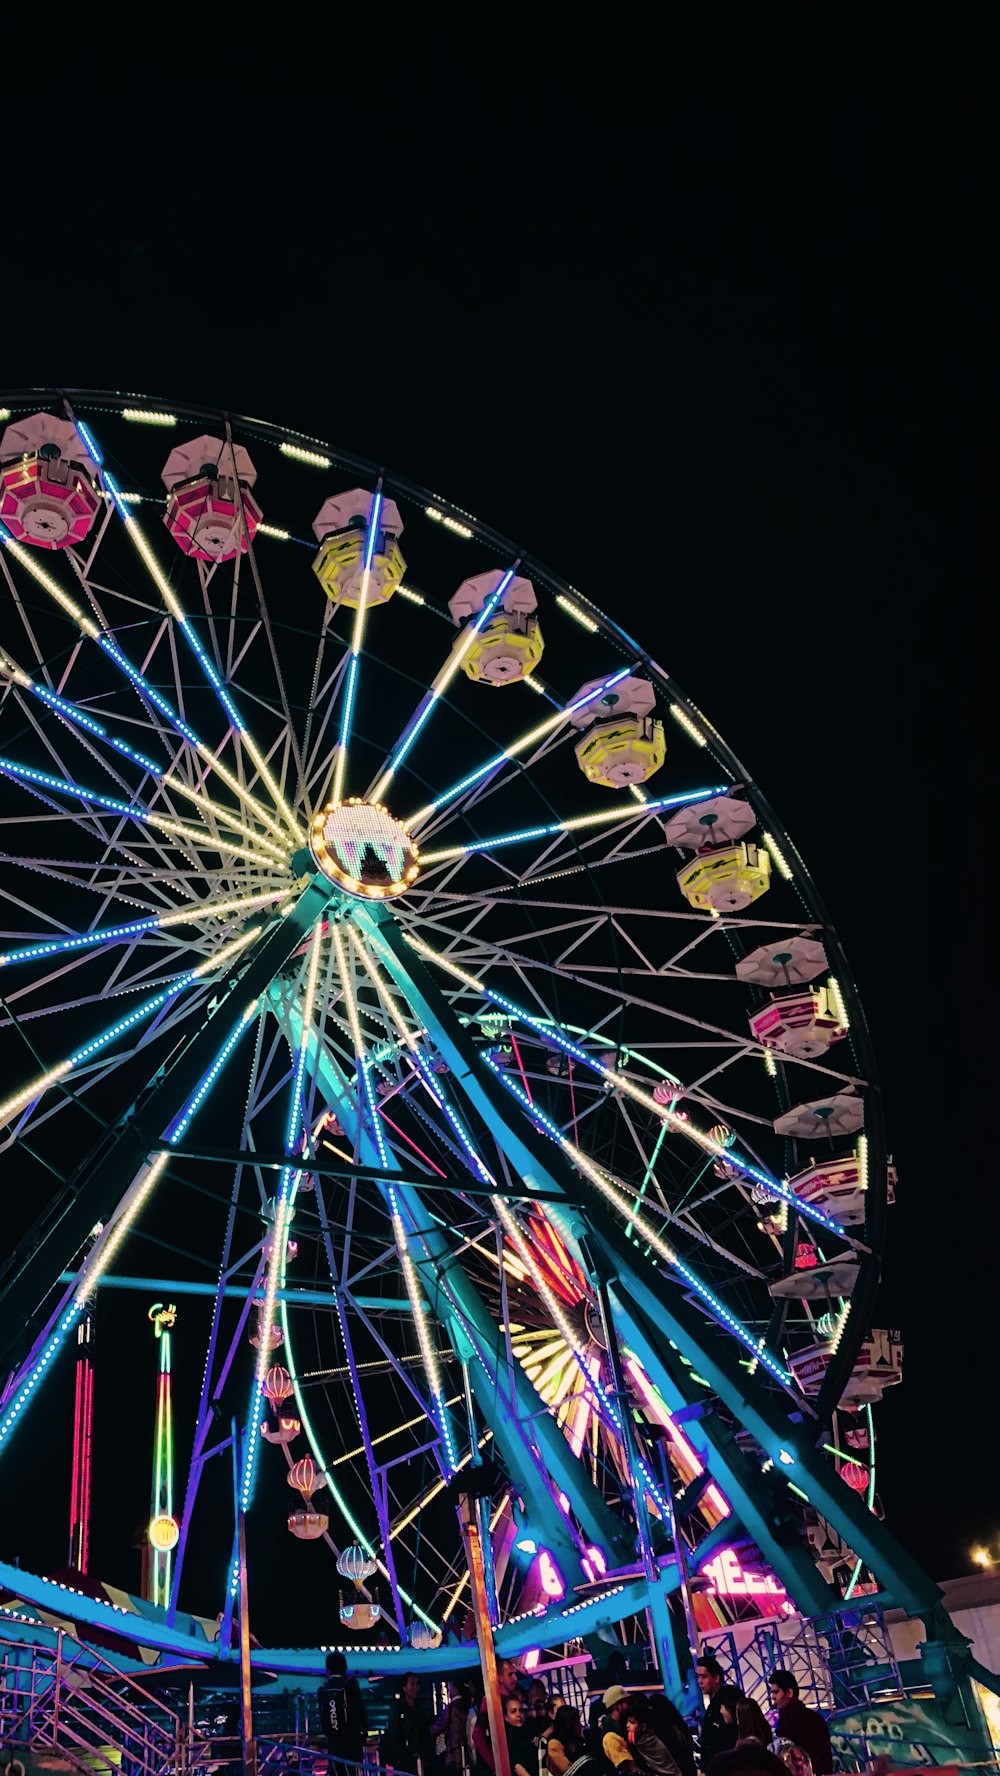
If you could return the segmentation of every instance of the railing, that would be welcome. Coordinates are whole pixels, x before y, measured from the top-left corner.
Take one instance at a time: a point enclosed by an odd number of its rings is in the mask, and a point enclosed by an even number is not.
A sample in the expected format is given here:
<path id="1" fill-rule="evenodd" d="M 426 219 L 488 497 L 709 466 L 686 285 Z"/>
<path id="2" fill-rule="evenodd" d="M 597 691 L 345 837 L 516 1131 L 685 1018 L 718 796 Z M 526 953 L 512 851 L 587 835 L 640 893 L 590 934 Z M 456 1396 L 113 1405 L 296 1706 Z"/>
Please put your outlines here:
<path id="1" fill-rule="evenodd" d="M 728 1681 L 733 1681 L 767 1711 L 770 1704 L 768 1681 L 771 1670 L 784 1667 L 797 1677 L 803 1702 L 823 1712 L 863 1705 L 889 1693 L 898 1693 L 901 1686 L 899 1670 L 880 1606 L 859 1606 L 814 1618 L 776 1618 L 703 1634 L 703 1647 L 720 1661 Z"/>
<path id="2" fill-rule="evenodd" d="M 134 1678 L 121 1671 L 95 1649 L 59 1632 L 54 1649 L 0 1638 L 0 1744 L 11 1751 L 35 1749 L 61 1752 L 82 1771 L 120 1771 L 132 1776 L 186 1776 L 186 1737 L 179 1717 Z"/>

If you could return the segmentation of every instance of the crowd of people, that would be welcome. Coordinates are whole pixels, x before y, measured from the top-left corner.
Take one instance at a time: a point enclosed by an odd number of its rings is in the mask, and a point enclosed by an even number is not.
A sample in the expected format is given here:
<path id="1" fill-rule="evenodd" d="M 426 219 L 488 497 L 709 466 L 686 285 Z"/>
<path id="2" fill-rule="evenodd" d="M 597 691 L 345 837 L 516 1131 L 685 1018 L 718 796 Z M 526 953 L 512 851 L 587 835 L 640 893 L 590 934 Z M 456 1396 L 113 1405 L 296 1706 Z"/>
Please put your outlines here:
<path id="1" fill-rule="evenodd" d="M 781 1668 L 771 1673 L 769 1688 L 774 1715 L 773 1727 L 759 1704 L 726 1679 L 721 1665 L 710 1655 L 698 1659 L 695 1671 L 705 1710 L 692 1726 L 662 1693 L 646 1693 L 612 1681 L 593 1701 L 585 1724 L 578 1709 L 537 1679 L 526 1685 L 512 1660 L 498 1661 L 497 1682 L 510 1776 L 697 1776 L 750 1776 L 757 1771 L 776 1776 L 829 1776 L 833 1763 L 830 1734 L 822 1715 L 802 1703 L 795 1675 Z M 380 1748 L 383 1767 L 426 1776 L 496 1776 L 497 1764 L 486 1702 L 464 1677 L 448 1682 L 445 1702 L 434 1719 L 422 1706 L 419 1676 L 408 1674 L 392 1706 Z M 346 1764 L 362 1763 L 368 1724 L 361 1688 L 341 1653 L 327 1657 L 327 1678 L 320 1691 L 321 1717 L 329 1754 Z M 623 1661 L 607 1673 L 626 1675 Z"/>

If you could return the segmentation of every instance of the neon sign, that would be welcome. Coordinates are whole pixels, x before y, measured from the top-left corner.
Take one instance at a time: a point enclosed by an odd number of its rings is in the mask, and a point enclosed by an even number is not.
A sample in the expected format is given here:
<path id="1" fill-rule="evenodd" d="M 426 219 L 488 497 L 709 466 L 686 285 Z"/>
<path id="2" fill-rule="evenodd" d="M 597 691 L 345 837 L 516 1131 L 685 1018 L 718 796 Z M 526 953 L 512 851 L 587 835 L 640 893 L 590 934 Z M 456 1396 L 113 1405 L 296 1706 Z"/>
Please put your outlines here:
<path id="1" fill-rule="evenodd" d="M 722 1550 L 700 1570 L 710 1580 L 709 1595 L 758 1600 L 771 1613 L 795 1614 L 795 1608 L 782 1585 L 772 1574 L 752 1571 L 743 1567 L 732 1548 Z"/>

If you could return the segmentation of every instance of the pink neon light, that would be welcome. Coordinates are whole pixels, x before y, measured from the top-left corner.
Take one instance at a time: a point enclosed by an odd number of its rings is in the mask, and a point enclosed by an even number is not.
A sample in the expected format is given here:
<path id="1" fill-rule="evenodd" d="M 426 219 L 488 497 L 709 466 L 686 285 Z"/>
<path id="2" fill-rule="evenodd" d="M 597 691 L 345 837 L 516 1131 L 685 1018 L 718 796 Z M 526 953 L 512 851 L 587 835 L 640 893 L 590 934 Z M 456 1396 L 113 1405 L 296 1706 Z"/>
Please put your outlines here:
<path id="1" fill-rule="evenodd" d="M 510 1034 L 512 1047 L 516 1058 L 522 1081 L 529 1104 L 533 1106 L 533 1099 L 532 1095 L 516 1038 L 512 1030 Z"/>
<path id="2" fill-rule="evenodd" d="M 524 1664 L 524 1669 L 530 1671 L 535 1670 L 538 1666 L 540 1655 L 540 1649 L 535 1648 L 528 1651 L 525 1657 Z"/>
<path id="3" fill-rule="evenodd" d="M 627 1366 L 652 1414 L 669 1433 L 681 1454 L 691 1466 L 696 1476 L 700 1476 L 704 1471 L 704 1465 L 682 1432 L 675 1424 L 671 1413 L 659 1397 L 636 1358 L 628 1357 Z M 731 1508 L 728 1501 L 714 1482 L 706 1490 L 705 1497 L 724 1518 L 731 1514 Z"/>
<path id="4" fill-rule="evenodd" d="M 537 1570 L 542 1589 L 546 1596 L 554 1600 L 561 1600 L 565 1594 L 565 1587 L 562 1577 L 551 1556 L 546 1549 L 542 1549 L 537 1556 Z"/>
<path id="5" fill-rule="evenodd" d="M 447 1179 L 447 1174 L 431 1160 L 429 1156 L 397 1125 L 390 1119 L 383 1108 L 379 1107 L 379 1114 L 388 1126 L 414 1151 L 426 1162 L 437 1175 L 443 1179 Z"/>
<path id="6" fill-rule="evenodd" d="M 780 1613 L 795 1614 L 795 1608 L 785 1589 L 771 1573 L 756 1573 L 743 1567 L 732 1548 L 722 1550 L 700 1569 L 712 1582 L 708 1593 L 729 1597 L 742 1597 L 762 1600 L 762 1607 L 766 1604 Z"/>

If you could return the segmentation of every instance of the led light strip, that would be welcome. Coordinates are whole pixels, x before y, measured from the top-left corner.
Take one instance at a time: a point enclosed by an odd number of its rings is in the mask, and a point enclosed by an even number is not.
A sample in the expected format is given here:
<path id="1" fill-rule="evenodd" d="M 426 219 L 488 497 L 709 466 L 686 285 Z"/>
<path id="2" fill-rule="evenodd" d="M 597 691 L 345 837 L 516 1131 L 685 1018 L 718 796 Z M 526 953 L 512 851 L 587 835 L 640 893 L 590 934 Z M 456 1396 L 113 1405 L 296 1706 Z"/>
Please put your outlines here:
<path id="1" fill-rule="evenodd" d="M 259 749 L 242 720 L 234 702 L 209 655 L 202 646 L 179 600 L 171 587 L 136 518 L 124 500 L 112 476 L 106 473 L 105 480 L 132 541 L 159 591 L 168 610 L 180 627 L 235 730 L 239 735 L 280 813 L 284 816 L 295 839 L 301 841 L 302 833 L 293 813 Z"/>
<path id="2" fill-rule="evenodd" d="M 96 643 L 125 675 L 139 693 L 164 715 L 176 732 L 192 746 L 242 802 L 252 809 L 256 817 L 284 841 L 286 837 L 285 828 L 222 761 L 215 751 L 199 738 L 168 701 L 125 656 L 112 636 L 102 633 L 96 624 L 52 578 L 35 558 L 33 551 L 23 548 L 0 524 L 0 540 L 11 554 L 34 578 L 76 624 L 82 634 Z"/>
<path id="3" fill-rule="evenodd" d="M 335 765 L 333 800 L 338 804 L 342 799 L 348 744 L 350 739 L 367 611 L 371 566 L 378 534 L 383 498 L 380 485 L 373 495 L 367 531 L 360 595 L 356 609 L 341 719 L 339 746 Z"/>
<path id="4" fill-rule="evenodd" d="M 70 1301 L 25 1379 L 7 1405 L 0 1423 L 0 1449 L 12 1431 L 21 1413 L 62 1345 L 66 1335 L 77 1322 L 94 1292 L 100 1277 L 108 1267 L 156 1184 L 167 1162 L 168 1154 L 161 1150 L 148 1164 L 148 1168 L 132 1187 L 118 1218 L 102 1235 L 85 1262 L 75 1290 Z"/>
<path id="5" fill-rule="evenodd" d="M 66 779 L 62 779 L 4 758 L 0 758 L 0 773 L 27 784 L 75 797 L 96 807 L 115 812 L 174 837 L 179 837 L 194 845 L 256 863 L 265 868 L 272 868 L 275 862 L 287 862 L 287 853 L 281 853 L 271 843 L 245 828 L 241 828 L 253 841 L 267 847 L 270 856 L 263 856 L 212 834 L 209 829 L 200 830 L 151 810 L 138 801 L 128 803 L 85 788 Z M 234 817 L 230 816 L 230 823 L 240 826 Z"/>
<path id="6" fill-rule="evenodd" d="M 222 947 L 215 955 L 181 977 L 126 1016 L 107 1028 L 94 1039 L 0 1105 L 0 1127 L 4 1126 L 14 1115 L 72 1072 L 77 1065 L 89 1060 L 117 1037 L 184 990 L 188 985 L 223 966 L 260 934 L 262 927 L 253 927 Z"/>
<path id="7" fill-rule="evenodd" d="M 537 741 L 542 739 L 574 714 L 589 705 L 630 674 L 631 667 L 623 667 L 589 692 L 558 711 L 497 754 L 484 765 L 462 779 L 420 810 L 405 823 L 408 828 L 415 828 L 433 813 L 508 761 L 512 760 Z"/>
<path id="8" fill-rule="evenodd" d="M 132 937 L 150 931 L 167 929 L 177 925 L 194 924 L 203 918 L 220 917 L 235 911 L 249 911 L 285 898 L 288 890 L 280 889 L 240 899 L 194 906 L 107 928 L 100 928 L 92 932 L 33 944 L 0 955 L 0 967 L 63 953 L 71 953 L 118 940 L 126 941 Z"/>
<path id="9" fill-rule="evenodd" d="M 409 1248 L 406 1224 L 395 1187 L 390 1182 L 386 1188 L 395 1240 L 426 1374 L 435 1408 L 435 1416 L 449 1472 L 456 1471 L 458 1457 L 448 1411 L 445 1404 L 446 1397 L 436 1352 L 426 1323 L 417 1273 Z M 383 1167 L 388 1171 L 391 1158 L 386 1144 L 365 1058 L 356 1000 L 339 927 L 334 926 L 334 939 L 363 1092 L 358 1099 L 366 1104 Z M 369 974 L 373 978 L 364 947 L 353 929 L 349 935 Z M 414 1057 L 421 1066 L 424 1058 L 411 1046 Z"/>
<path id="10" fill-rule="evenodd" d="M 528 840 L 566 833 L 587 827 L 634 819 L 666 809 L 725 795 L 729 786 L 719 785 L 680 793 L 670 797 L 644 800 L 638 806 L 627 805 L 507 834 L 472 841 L 467 844 L 421 853 L 421 867 L 435 863 Z"/>
<path id="11" fill-rule="evenodd" d="M 640 1237 L 655 1251 L 660 1259 L 677 1273 L 712 1313 L 769 1371 L 784 1386 L 794 1386 L 792 1375 L 769 1353 L 758 1349 L 758 1341 L 678 1255 L 675 1251 L 639 1213 L 635 1203 L 598 1167 L 536 1106 L 532 1106 L 520 1087 L 498 1066 L 486 1057 L 488 1065 L 505 1086 L 522 1104 L 534 1121 L 556 1141 L 577 1168 L 584 1172 L 626 1221 L 631 1220 Z"/>
<path id="12" fill-rule="evenodd" d="M 277 1289 L 285 1277 L 288 1232 L 301 1173 L 300 1167 L 286 1163 L 281 1172 L 276 1196 L 264 1298 L 258 1313 L 258 1352 L 251 1403 L 244 1446 L 244 1468 L 241 1486 L 242 1509 L 247 1510 L 252 1497 L 264 1399 L 263 1384 L 271 1359 L 271 1336 L 274 1324 Z M 301 1013 L 301 1034 L 293 1078 L 293 1085 L 286 1127 L 285 1152 L 289 1160 L 297 1154 L 304 1131 L 303 1112 L 307 1065 L 314 1035 L 313 1022 L 323 936 L 323 923 L 320 919 L 313 929 Z"/>
<path id="13" fill-rule="evenodd" d="M 838 1223 L 766 1172 L 746 1161 L 668 1106 L 663 1105 L 617 1070 L 607 1068 L 588 1052 L 566 1038 L 556 1026 L 538 1018 L 503 995 L 498 993 L 410 932 L 404 932 L 405 940 L 424 957 L 434 962 L 471 989 L 532 1028 L 567 1054 L 598 1074 L 607 1083 L 642 1105 L 680 1134 L 693 1141 L 713 1158 L 724 1158 L 742 1175 L 764 1185 L 804 1218 L 813 1220 L 849 1244 L 856 1244 Z"/>
<path id="14" fill-rule="evenodd" d="M 386 769 L 372 793 L 370 799 L 379 802 L 438 702 L 451 682 L 474 641 L 496 610 L 516 571 L 516 562 L 502 577 L 473 623 L 464 631 L 445 665 L 435 678 L 430 690 L 417 709 L 395 750 Z"/>

